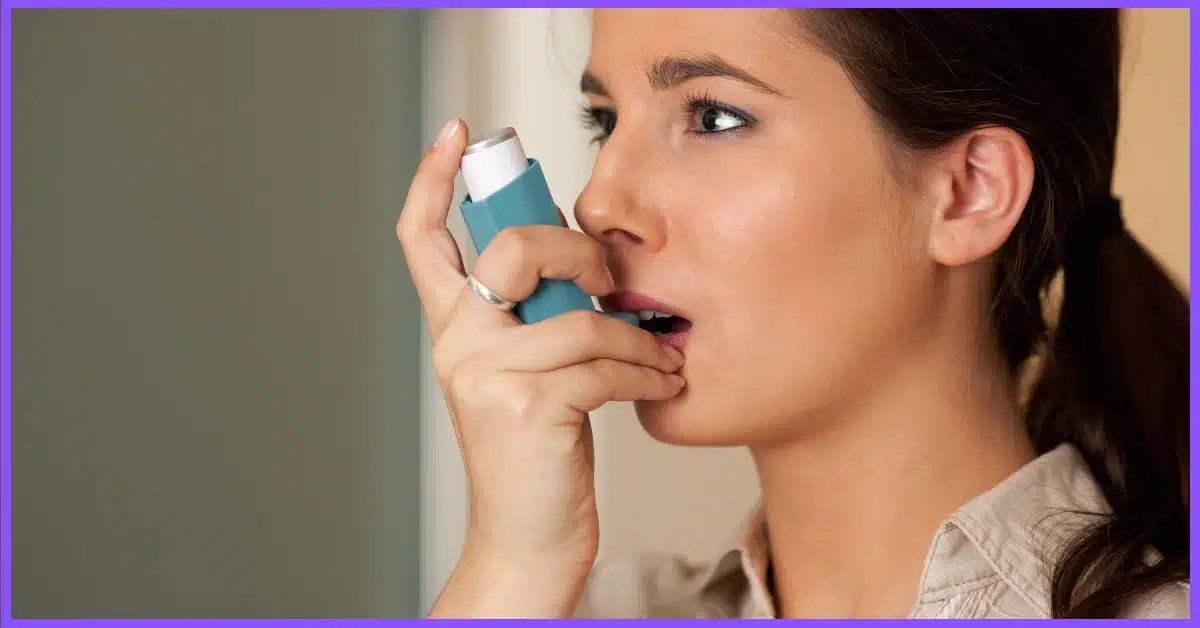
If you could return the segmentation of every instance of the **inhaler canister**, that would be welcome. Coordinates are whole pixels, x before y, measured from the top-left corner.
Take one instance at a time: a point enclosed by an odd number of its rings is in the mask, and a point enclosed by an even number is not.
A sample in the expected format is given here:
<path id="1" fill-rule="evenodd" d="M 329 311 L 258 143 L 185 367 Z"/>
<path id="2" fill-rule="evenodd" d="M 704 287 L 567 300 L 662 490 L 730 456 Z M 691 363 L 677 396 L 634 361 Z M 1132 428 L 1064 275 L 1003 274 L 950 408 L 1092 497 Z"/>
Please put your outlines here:
<path id="1" fill-rule="evenodd" d="M 529 166 L 527 158 L 518 136 L 512 127 L 507 127 L 488 134 L 481 138 L 472 140 L 464 151 L 460 168 L 467 191 L 474 202 L 480 203 L 521 175 Z"/>
<path id="2" fill-rule="evenodd" d="M 469 142 L 462 157 L 460 169 L 468 194 L 460 209 L 477 253 L 481 252 L 500 231 L 509 227 L 528 225 L 562 226 L 561 217 L 550 193 L 538 160 L 528 158 L 514 129 L 506 127 Z M 514 312 L 522 322 L 529 324 L 572 310 L 596 310 L 592 299 L 572 281 L 542 278 L 534 293 L 515 307 Z M 637 316 L 626 312 L 611 315 L 637 326 Z"/>

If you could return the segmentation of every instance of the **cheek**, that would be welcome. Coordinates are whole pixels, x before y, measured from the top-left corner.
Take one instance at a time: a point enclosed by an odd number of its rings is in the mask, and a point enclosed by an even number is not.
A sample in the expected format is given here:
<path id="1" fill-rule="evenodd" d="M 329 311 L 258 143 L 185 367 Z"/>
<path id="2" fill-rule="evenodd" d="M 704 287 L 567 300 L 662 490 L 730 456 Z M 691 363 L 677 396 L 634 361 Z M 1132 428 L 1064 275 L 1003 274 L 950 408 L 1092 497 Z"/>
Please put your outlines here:
<path id="1" fill-rule="evenodd" d="M 697 390 L 744 400 L 751 393 L 767 408 L 817 407 L 845 394 L 866 377 L 873 362 L 904 342 L 905 327 L 920 314 L 920 246 L 883 165 L 861 161 L 818 160 L 765 167 L 741 185 L 710 183 L 696 200 L 698 210 L 687 216 L 687 241 L 699 246 L 692 252 L 697 284 L 704 288 L 711 332 L 696 336 L 711 364 L 696 364 Z M 717 389 L 701 386 L 710 376 Z"/>
<path id="2" fill-rule="evenodd" d="M 906 244 L 895 203 L 878 171 L 868 167 L 797 161 L 787 166 L 760 171 L 751 184 L 711 186 L 706 195 L 705 210 L 688 220 L 695 231 L 687 240 L 704 244 L 705 250 L 695 252 L 709 278 L 706 282 L 726 306 L 734 308 L 727 316 L 740 318 L 743 312 L 756 310 L 770 312 L 774 317 L 800 321 L 828 312 L 830 318 L 841 318 L 894 278 Z"/>

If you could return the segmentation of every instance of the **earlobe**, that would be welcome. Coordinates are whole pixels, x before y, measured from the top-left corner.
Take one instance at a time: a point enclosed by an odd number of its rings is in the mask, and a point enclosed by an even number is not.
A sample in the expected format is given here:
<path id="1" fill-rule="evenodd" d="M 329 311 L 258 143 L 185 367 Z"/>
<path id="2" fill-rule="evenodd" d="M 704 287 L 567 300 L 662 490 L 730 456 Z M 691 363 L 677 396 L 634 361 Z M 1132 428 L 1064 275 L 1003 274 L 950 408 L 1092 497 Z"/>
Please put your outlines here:
<path id="1" fill-rule="evenodd" d="M 939 202 L 930 235 L 930 253 L 936 261 L 947 266 L 959 266 L 973 263 L 986 258 L 999 250 L 1011 234 L 1024 211 L 1033 185 L 1034 171 L 1032 156 L 1024 139 L 1016 132 L 1006 128 L 990 127 L 975 130 L 958 139 L 939 156 L 939 171 L 945 178 L 939 185 Z"/>

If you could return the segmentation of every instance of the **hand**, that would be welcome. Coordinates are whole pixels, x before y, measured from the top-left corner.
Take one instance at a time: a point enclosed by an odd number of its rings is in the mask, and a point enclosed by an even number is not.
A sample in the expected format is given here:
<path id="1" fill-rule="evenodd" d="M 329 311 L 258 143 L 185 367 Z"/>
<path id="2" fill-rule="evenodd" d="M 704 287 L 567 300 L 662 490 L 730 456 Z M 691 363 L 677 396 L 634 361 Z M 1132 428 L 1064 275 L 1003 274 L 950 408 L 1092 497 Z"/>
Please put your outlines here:
<path id="1" fill-rule="evenodd" d="M 445 226 L 455 177 L 467 137 L 465 125 L 455 119 L 423 158 L 411 186 L 396 229 L 427 317 L 435 371 L 451 415 L 466 470 L 470 499 L 470 517 L 463 557 L 435 609 L 439 614 L 470 615 L 477 613 L 562 616 L 572 608 L 597 552 L 599 533 L 595 499 L 593 442 L 587 413 L 610 401 L 665 400 L 678 395 L 685 382 L 675 373 L 682 364 L 682 355 L 644 330 L 596 312 L 575 311 L 526 326 L 510 313 L 488 304 L 468 287 L 457 244 Z M 587 235 L 563 227 L 529 226 L 502 230 L 481 254 L 472 273 L 479 281 L 510 301 L 518 302 L 530 296 L 542 278 L 574 280 L 583 291 L 599 297 L 615 289 L 602 246 Z M 498 587 L 519 583 L 518 590 L 494 595 Z"/>

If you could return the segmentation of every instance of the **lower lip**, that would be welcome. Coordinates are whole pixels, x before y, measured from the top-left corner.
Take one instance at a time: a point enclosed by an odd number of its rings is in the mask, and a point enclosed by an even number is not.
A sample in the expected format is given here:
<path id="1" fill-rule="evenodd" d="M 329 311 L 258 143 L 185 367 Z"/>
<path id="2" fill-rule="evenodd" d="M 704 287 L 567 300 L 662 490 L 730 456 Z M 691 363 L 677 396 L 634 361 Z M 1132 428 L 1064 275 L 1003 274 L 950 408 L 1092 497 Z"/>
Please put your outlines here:
<path id="1" fill-rule="evenodd" d="M 686 331 L 657 336 L 655 337 L 658 341 L 668 345 L 682 352 L 684 347 L 688 340 L 691 334 L 691 328 Z"/>

